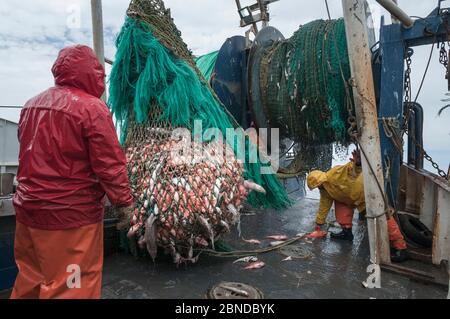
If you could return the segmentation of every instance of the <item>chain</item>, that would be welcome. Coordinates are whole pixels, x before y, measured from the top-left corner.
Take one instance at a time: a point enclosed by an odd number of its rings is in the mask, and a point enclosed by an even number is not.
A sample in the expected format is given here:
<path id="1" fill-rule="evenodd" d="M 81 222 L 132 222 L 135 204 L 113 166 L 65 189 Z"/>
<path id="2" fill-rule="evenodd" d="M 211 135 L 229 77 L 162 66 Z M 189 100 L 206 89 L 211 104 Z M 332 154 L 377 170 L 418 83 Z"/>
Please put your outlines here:
<path id="1" fill-rule="evenodd" d="M 409 135 L 415 144 L 419 148 L 425 159 L 431 163 L 441 177 L 447 178 L 447 175 L 432 158 L 424 149 L 422 145 L 418 143 L 414 136 L 408 134 L 408 122 L 411 111 L 410 102 L 411 104 L 411 68 L 412 60 L 411 62 L 412 50 L 408 49 L 406 55 L 406 65 L 404 89 L 405 93 L 404 106 L 405 104 L 405 110 L 403 118 L 404 120 L 401 133 L 400 135 L 402 140 L 404 134 Z M 448 55 L 445 42 L 441 43 L 439 62 L 446 68 L 446 78 L 448 78 Z M 397 146 L 393 139 L 393 144 L 399 149 L 399 144 Z M 386 126 L 385 129 L 386 132 Z"/>
<path id="2" fill-rule="evenodd" d="M 349 127 L 347 131 L 347 132 L 351 139 L 355 144 L 357 147 L 358 145 L 359 131 L 358 132 L 357 121 L 355 114 L 354 116 L 353 105 L 352 100 L 350 92 L 350 88 L 355 86 L 352 79 L 348 80 L 347 82 L 344 78 L 344 81 L 346 89 L 346 107 L 348 115 L 347 120 Z"/>
<path id="3" fill-rule="evenodd" d="M 349 125 L 347 132 L 353 142 L 357 145 L 358 140 L 359 136 L 359 132 L 357 126 L 357 120 L 356 118 L 350 110 L 348 116 L 347 121 Z"/>
<path id="4" fill-rule="evenodd" d="M 406 66 L 405 77 L 404 86 L 405 98 L 405 102 L 411 102 L 411 97 L 412 93 L 411 86 L 411 66 L 412 62 L 411 58 L 413 50 L 409 49 L 408 48 L 406 55 Z"/>
<path id="5" fill-rule="evenodd" d="M 404 101 L 404 105 L 409 105 L 409 102 L 410 104 L 412 99 L 411 76 L 411 66 L 412 62 L 411 57 L 413 53 L 412 49 L 408 49 L 406 53 L 406 67 L 404 83 L 404 90 L 405 94 Z M 400 136 L 402 139 L 405 132 L 406 132 L 409 119 L 410 115 L 410 109 L 411 108 L 407 107 L 404 113 L 403 118 L 403 123 L 402 128 L 400 132 Z"/>
<path id="6" fill-rule="evenodd" d="M 420 150 L 424 158 L 431 163 L 434 169 L 436 169 L 440 177 L 445 178 L 443 179 L 448 179 L 448 177 L 446 173 L 442 170 L 436 162 L 434 162 L 433 158 L 427 153 L 421 144 L 417 141 L 413 135 L 410 135 L 408 131 L 404 132 L 409 136 L 417 147 L 419 147 Z"/>
<path id="7" fill-rule="evenodd" d="M 410 104 L 412 99 L 411 76 L 411 70 L 412 61 L 411 57 L 414 52 L 411 48 L 408 48 L 405 54 L 406 68 L 404 76 L 404 105 L 406 106 L 403 115 L 403 123 L 400 124 L 398 119 L 394 118 L 381 118 L 382 124 L 386 137 L 388 137 L 397 150 L 401 157 L 403 157 L 403 137 L 406 132 L 408 128 L 408 123 L 411 112 Z"/>

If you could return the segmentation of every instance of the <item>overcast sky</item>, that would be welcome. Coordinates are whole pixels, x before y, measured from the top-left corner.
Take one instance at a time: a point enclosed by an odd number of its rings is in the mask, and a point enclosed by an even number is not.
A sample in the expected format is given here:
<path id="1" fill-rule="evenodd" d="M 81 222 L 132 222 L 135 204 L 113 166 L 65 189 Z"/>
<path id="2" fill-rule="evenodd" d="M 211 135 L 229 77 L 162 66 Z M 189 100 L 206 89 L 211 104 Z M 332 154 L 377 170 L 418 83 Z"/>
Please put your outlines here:
<path id="1" fill-rule="evenodd" d="M 50 70 L 59 50 L 64 46 L 76 43 L 92 45 L 90 7 L 90 0 L 1 0 L 0 8 L 0 105 L 22 105 L 30 98 L 54 84 Z M 238 27 L 239 22 L 234 0 L 165 0 L 166 6 L 172 9 L 172 14 L 178 27 L 182 31 L 184 40 L 195 54 L 200 55 L 214 50 L 218 50 L 227 37 L 239 34 L 243 35 L 245 30 Z M 450 109 L 438 118 L 437 111 L 445 103 L 441 102 L 447 91 L 447 85 L 444 79 L 444 69 L 438 62 L 438 50 L 436 50 L 419 101 L 425 109 L 425 131 L 424 136 L 426 148 L 446 170 L 450 159 Z M 327 17 L 324 0 L 281 0 L 271 5 L 271 24 L 279 29 L 286 37 L 290 37 L 299 26 L 315 19 Z M 121 27 L 129 0 L 103 0 L 103 6 L 106 56 L 113 59 L 115 51 L 114 44 L 115 38 Z M 409 15 L 426 16 L 436 5 L 438 0 L 399 0 L 400 5 Z M 426 65 L 430 47 L 416 48 L 413 60 L 413 90 L 416 91 Z M 332 18 L 342 17 L 341 0 L 328 0 Z M 0 108 L 0 117 L 17 122 L 19 111 Z M 375 18 L 375 26 L 379 25 L 380 16 L 386 13 L 372 0 L 371 5 Z M 254 2 L 244 0 L 243 3 Z M 450 6 L 450 1 L 444 2 Z"/>

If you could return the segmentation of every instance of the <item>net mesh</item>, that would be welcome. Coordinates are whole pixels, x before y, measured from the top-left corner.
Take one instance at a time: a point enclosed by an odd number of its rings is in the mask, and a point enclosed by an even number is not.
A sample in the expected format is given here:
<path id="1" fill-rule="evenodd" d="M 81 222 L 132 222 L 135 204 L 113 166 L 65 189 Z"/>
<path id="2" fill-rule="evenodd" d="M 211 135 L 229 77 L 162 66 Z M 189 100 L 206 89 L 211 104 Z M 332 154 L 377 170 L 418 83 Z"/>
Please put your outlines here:
<path id="1" fill-rule="evenodd" d="M 290 39 L 278 42 L 266 50 L 261 66 L 260 71 L 262 99 L 266 106 L 272 127 L 278 127 L 282 136 L 307 145 L 314 145 L 338 142 L 345 144 L 350 143 L 346 132 L 347 106 L 346 82 L 350 77 L 350 70 L 346 40 L 344 21 L 340 20 L 317 20 L 300 27 Z"/>
<path id="2" fill-rule="evenodd" d="M 108 103 L 121 131 L 121 141 L 126 150 L 129 177 L 133 195 L 136 201 L 133 223 L 128 235 L 137 239 L 139 245 L 147 250 L 152 257 L 156 256 L 157 246 L 162 247 L 173 256 L 175 262 L 196 261 L 193 252 L 194 247 L 214 246 L 214 241 L 229 230 L 232 225 L 239 224 L 239 214 L 245 200 L 255 206 L 281 208 L 291 204 L 288 196 L 274 174 L 262 174 L 262 167 L 267 166 L 260 161 L 259 156 L 255 162 L 248 161 L 248 151 L 255 147 L 248 138 L 229 141 L 224 145 L 214 141 L 215 135 L 205 137 L 208 129 L 216 129 L 225 137 L 228 129 L 240 129 L 237 123 L 221 104 L 195 65 L 192 55 L 181 39 L 180 34 L 162 1 L 152 0 L 133 0 L 130 5 L 127 18 L 117 39 L 117 52 L 110 78 L 110 97 Z M 195 121 L 201 122 L 200 134 L 204 140 L 196 141 L 197 136 L 173 136 L 173 130 L 183 128 L 195 132 Z M 183 156 L 176 152 L 180 150 L 191 149 L 195 156 Z M 245 152 L 243 161 L 237 156 L 242 148 Z"/>
<path id="3" fill-rule="evenodd" d="M 209 143 L 191 142 L 190 132 L 174 137 L 172 127 L 164 121 L 160 121 L 160 112 L 156 111 L 149 116 L 149 126 L 133 125 L 128 136 L 126 154 L 129 170 L 131 190 L 135 197 L 135 208 L 132 226 L 128 235 L 137 238 L 139 247 L 147 250 L 151 256 L 155 259 L 158 246 L 173 256 L 175 264 L 190 261 L 196 263 L 198 256 L 194 256 L 194 247 L 204 248 L 210 245 L 214 248 L 215 241 L 230 231 L 230 227 L 240 223 L 240 211 L 249 191 L 243 176 L 243 163 L 237 160 L 232 149 L 225 144 L 220 146 L 217 141 Z M 225 159 L 221 156 L 222 152 L 226 154 Z"/>

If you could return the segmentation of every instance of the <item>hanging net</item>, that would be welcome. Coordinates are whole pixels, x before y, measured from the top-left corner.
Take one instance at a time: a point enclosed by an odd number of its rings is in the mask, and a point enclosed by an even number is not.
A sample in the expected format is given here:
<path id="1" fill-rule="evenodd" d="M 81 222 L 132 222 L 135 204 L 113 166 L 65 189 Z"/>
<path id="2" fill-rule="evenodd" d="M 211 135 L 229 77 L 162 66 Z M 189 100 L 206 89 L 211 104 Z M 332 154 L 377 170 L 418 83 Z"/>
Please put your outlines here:
<path id="1" fill-rule="evenodd" d="M 294 142 L 296 146 L 294 150 L 295 155 L 291 163 L 279 171 L 280 175 L 285 177 L 304 174 L 313 169 L 327 170 L 331 167 L 333 150 L 332 143 L 339 152 L 344 152 L 351 142 L 347 132 L 348 125 L 347 120 L 352 103 L 352 93 L 347 84 L 351 77 L 344 22 L 342 18 L 337 20 L 317 20 L 301 26 L 292 37 L 286 40 L 276 42 L 265 50 L 261 63 L 259 78 L 262 104 L 271 127 L 278 127 L 280 131 L 280 136 Z"/>
<path id="2" fill-rule="evenodd" d="M 239 224 L 239 215 L 245 201 L 255 206 L 281 208 L 290 204 L 287 194 L 274 174 L 263 174 L 261 169 L 271 167 L 262 163 L 258 155 L 255 161 L 249 161 L 249 150 L 257 148 L 247 139 L 237 139 L 221 144 L 212 138 L 221 134 L 226 137 L 227 129 L 235 129 L 239 132 L 243 132 L 216 97 L 196 66 L 192 55 L 182 40 L 168 10 L 160 0 L 133 0 L 128 8 L 126 20 L 117 39 L 117 52 L 110 78 L 110 97 L 108 103 L 119 125 L 122 143 L 126 150 L 130 183 L 136 203 L 133 225 L 128 234 L 130 238 L 136 238 L 139 245 L 147 250 L 152 257 L 156 257 L 156 247 L 162 247 L 173 256 L 175 262 L 196 261 L 193 252 L 195 247 L 214 246 L 214 241 L 229 230 L 232 225 Z M 199 130 L 196 123 L 201 123 Z"/>
<path id="3" fill-rule="evenodd" d="M 277 42 L 266 50 L 261 63 L 260 82 L 263 103 L 272 127 L 280 127 L 280 135 L 306 145 L 314 146 L 336 142 L 346 144 L 350 143 L 347 131 L 348 103 L 351 103 L 351 93 L 345 85 L 350 78 L 350 68 L 346 40 L 345 27 L 343 19 L 337 20 L 317 20 L 300 27 L 290 39 Z"/>

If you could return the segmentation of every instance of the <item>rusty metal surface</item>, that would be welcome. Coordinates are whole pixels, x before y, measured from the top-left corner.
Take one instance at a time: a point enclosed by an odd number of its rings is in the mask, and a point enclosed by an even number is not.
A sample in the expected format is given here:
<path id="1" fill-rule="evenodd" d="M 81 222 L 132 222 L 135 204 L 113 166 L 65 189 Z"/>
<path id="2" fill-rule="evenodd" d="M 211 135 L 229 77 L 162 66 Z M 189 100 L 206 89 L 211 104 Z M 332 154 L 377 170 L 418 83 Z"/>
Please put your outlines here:
<path id="1" fill-rule="evenodd" d="M 407 175 L 406 180 L 407 184 L 406 191 L 405 207 L 405 211 L 410 213 L 417 214 L 420 210 L 420 204 L 423 200 L 422 192 L 424 188 L 423 186 L 424 182 L 424 179 L 422 175 L 413 173 L 409 170 L 407 170 Z"/>
<path id="2" fill-rule="evenodd" d="M 409 256 L 412 260 L 416 260 L 422 262 L 430 264 L 432 263 L 432 257 L 431 250 L 429 249 L 421 248 L 417 247 L 413 247 L 409 244 L 408 243 L 408 248 Z"/>
<path id="3" fill-rule="evenodd" d="M 397 264 L 393 263 L 388 265 L 381 265 L 381 269 L 387 272 L 392 273 L 399 274 L 408 278 L 416 282 L 427 284 L 431 284 L 436 285 L 445 289 L 448 289 L 448 276 L 446 273 L 445 267 L 440 267 L 429 265 L 415 261 L 409 261 L 402 264 Z"/>
<path id="4" fill-rule="evenodd" d="M 418 170 L 408 165 L 403 165 L 401 172 L 401 183 L 400 188 L 405 196 L 400 196 L 399 207 L 404 207 L 405 211 L 419 216 L 420 221 L 433 232 L 432 259 L 433 264 L 438 265 L 443 261 L 450 261 L 450 183 L 442 178 L 432 173 L 422 169 Z"/>
<path id="5" fill-rule="evenodd" d="M 433 251 L 432 255 L 434 264 L 440 264 L 443 260 L 450 261 L 450 193 L 448 190 L 438 187 L 437 194 L 437 201 L 436 205 L 437 207 L 433 231 Z"/>

